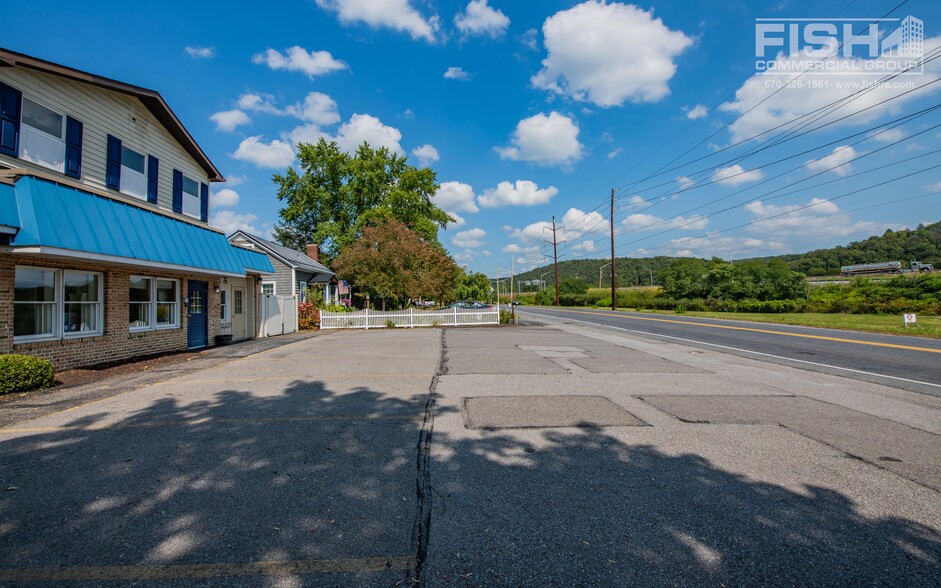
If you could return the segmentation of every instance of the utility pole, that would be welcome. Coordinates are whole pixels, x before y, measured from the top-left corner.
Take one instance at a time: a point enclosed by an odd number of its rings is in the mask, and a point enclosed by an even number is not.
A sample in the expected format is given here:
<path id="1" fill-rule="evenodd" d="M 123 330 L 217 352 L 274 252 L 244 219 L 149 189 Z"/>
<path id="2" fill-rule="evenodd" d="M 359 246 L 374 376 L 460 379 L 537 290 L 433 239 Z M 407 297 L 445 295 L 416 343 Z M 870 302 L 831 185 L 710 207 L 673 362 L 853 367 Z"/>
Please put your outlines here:
<path id="1" fill-rule="evenodd" d="M 614 219 L 615 193 L 615 189 L 612 188 L 611 193 L 610 216 L 610 229 L 611 251 L 611 288 L 612 310 L 616 310 L 616 283 L 615 260 L 615 242 Z"/>
<path id="2" fill-rule="evenodd" d="M 553 215 L 552 220 L 553 250 L 554 263 L 555 285 L 555 306 L 560 306 L 559 295 L 559 285 L 558 262 L 556 228 L 555 218 Z"/>
<path id="3" fill-rule="evenodd" d="M 515 254 L 511 258 L 511 265 L 510 288 L 510 303 L 512 304 L 514 296 L 513 284 L 513 280 L 515 271 Z"/>

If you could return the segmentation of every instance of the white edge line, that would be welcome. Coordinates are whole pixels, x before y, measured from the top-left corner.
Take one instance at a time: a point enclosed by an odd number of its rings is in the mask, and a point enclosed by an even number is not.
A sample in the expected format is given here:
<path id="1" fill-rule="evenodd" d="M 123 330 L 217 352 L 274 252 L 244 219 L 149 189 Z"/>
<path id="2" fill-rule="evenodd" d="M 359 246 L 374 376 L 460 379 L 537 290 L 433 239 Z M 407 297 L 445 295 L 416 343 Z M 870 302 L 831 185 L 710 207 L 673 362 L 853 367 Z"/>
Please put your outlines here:
<path id="1" fill-rule="evenodd" d="M 672 336 L 595 323 L 583 320 L 558 317 L 551 315 L 540 315 L 533 313 L 537 316 L 556 318 L 562 320 L 578 322 L 598 327 L 613 329 L 627 332 L 664 338 L 736 351 L 793 362 L 840 370 L 866 375 L 934 387 L 941 388 L 941 384 L 937 384 L 881 374 L 804 360 L 797 359 L 728 346 Z"/>

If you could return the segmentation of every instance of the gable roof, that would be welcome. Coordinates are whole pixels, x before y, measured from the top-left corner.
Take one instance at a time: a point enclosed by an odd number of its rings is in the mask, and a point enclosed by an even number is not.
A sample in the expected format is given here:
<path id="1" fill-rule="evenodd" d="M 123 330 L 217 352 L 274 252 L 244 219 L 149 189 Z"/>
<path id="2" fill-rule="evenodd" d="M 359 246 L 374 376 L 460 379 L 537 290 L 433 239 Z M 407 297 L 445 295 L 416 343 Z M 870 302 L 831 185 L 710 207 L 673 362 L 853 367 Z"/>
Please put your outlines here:
<path id="1" fill-rule="evenodd" d="M 211 182 L 221 182 L 226 180 L 192 137 L 158 92 L 107 78 L 8 50 L 0 48 L 0 67 L 23 67 L 87 84 L 135 97 L 146 107 L 184 149 L 207 173 Z"/>
<path id="2" fill-rule="evenodd" d="M 292 268 L 317 274 L 336 275 L 330 269 L 302 253 L 279 244 L 248 233 L 239 229 L 227 238 L 231 241 L 241 238 L 257 247 Z"/>

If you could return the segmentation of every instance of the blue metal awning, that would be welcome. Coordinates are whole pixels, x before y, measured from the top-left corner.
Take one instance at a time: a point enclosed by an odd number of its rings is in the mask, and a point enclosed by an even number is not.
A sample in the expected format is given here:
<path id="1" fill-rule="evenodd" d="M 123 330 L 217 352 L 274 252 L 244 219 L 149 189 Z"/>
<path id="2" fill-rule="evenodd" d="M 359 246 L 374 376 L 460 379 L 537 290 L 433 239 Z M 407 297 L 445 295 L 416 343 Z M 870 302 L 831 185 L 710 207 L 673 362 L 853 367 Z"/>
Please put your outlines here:
<path id="1" fill-rule="evenodd" d="M 15 235 L 19 228 L 19 216 L 17 210 L 14 186 L 0 182 L 0 234 Z"/>
<path id="2" fill-rule="evenodd" d="M 40 253 L 75 252 L 92 254 L 87 258 L 112 260 L 133 265 L 137 262 L 163 265 L 171 268 L 199 270 L 208 273 L 243 275 L 250 272 L 273 273 L 274 269 L 266 255 L 231 245 L 223 234 L 126 203 L 32 176 L 18 178 L 13 188 L 15 199 L 14 213 L 20 230 L 10 243 L 15 249 L 39 247 Z M 3 199 L 3 189 L 0 183 L 0 213 L 6 218 L 8 208 Z"/>

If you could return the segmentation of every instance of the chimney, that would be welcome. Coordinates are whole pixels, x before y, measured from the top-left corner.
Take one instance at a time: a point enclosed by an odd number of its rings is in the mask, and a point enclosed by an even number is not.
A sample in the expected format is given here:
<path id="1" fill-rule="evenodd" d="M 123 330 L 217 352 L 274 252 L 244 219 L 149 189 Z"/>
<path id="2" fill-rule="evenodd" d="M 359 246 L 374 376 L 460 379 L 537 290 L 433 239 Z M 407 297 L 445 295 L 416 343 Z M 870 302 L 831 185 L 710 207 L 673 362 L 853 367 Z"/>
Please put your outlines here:
<path id="1" fill-rule="evenodd" d="M 318 244 L 308 244 L 306 250 L 307 248 L 307 256 L 315 261 L 319 262 L 319 248 Z"/>

